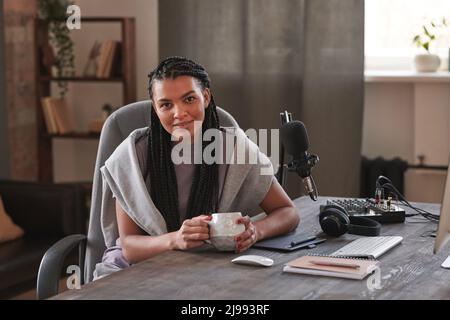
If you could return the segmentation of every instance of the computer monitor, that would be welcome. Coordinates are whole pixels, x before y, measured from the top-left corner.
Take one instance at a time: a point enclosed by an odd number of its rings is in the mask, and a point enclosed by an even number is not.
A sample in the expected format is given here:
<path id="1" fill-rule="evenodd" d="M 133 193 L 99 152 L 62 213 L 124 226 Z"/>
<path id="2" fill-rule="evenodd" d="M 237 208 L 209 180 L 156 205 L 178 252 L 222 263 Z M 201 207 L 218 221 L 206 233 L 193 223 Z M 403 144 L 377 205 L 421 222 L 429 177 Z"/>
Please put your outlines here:
<path id="1" fill-rule="evenodd" d="M 450 171 L 450 161 L 449 166 L 447 172 L 446 180 L 443 198 L 441 206 L 439 224 L 437 235 L 435 240 L 434 253 L 437 253 L 450 239 Z M 441 266 L 445 268 L 450 268 L 450 254 Z"/>

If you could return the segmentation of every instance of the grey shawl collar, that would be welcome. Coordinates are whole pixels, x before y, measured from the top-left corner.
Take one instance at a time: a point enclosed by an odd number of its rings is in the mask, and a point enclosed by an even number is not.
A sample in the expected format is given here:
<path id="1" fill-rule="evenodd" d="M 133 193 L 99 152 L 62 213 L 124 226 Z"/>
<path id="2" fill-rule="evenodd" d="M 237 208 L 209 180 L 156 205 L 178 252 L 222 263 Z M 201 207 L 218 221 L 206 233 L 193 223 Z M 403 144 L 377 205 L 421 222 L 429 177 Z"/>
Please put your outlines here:
<path id="1" fill-rule="evenodd" d="M 147 190 L 136 154 L 135 142 L 148 131 L 146 127 L 134 131 L 119 145 L 101 169 L 103 180 L 101 215 L 101 225 L 105 240 L 106 247 L 114 246 L 119 237 L 116 218 L 114 197 L 118 200 L 124 210 L 137 225 L 150 235 L 160 235 L 168 232 L 164 218 L 154 204 Z M 259 163 L 230 164 L 225 178 L 224 185 L 218 208 L 218 212 L 240 211 L 244 214 L 253 215 L 261 211 L 259 205 L 269 189 L 273 178 L 273 169 L 269 159 L 264 154 L 260 152 L 256 144 L 249 140 L 241 128 L 224 128 L 227 135 L 232 135 L 239 141 L 244 142 L 246 154 L 257 157 Z M 233 155 L 236 160 L 236 148 Z M 260 174 L 263 168 L 265 174 Z"/>

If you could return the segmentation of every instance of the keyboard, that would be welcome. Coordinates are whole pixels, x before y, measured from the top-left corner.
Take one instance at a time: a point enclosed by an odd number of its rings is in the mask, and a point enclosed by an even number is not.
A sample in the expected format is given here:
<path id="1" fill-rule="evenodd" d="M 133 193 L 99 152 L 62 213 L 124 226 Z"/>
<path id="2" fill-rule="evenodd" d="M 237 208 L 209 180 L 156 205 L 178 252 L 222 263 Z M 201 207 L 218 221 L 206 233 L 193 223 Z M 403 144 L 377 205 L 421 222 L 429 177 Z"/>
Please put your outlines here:
<path id="1" fill-rule="evenodd" d="M 331 256 L 341 256 L 363 258 L 375 259 L 402 242 L 403 237 L 399 236 L 382 236 L 380 237 L 365 237 L 357 239 L 346 245 L 340 249 L 332 253 Z"/>

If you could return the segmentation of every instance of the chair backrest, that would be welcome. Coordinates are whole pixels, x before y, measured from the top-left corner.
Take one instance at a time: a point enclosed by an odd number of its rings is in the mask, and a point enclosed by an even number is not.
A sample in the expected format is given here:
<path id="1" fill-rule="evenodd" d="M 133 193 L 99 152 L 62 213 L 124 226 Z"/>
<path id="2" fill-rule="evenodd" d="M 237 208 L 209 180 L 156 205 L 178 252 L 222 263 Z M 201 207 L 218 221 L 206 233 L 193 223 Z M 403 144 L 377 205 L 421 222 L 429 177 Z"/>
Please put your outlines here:
<path id="1" fill-rule="evenodd" d="M 100 169 L 119 144 L 133 131 L 138 128 L 148 127 L 150 121 L 151 101 L 147 100 L 129 104 L 121 108 L 108 117 L 102 129 L 100 138 L 95 167 L 91 202 L 90 217 L 85 262 L 85 283 L 92 281 L 95 264 L 101 261 L 102 256 L 106 248 L 103 234 L 101 229 L 100 216 L 102 193 L 102 178 Z M 219 107 L 216 108 L 221 126 L 230 127 L 239 127 L 235 119 L 227 112 Z"/>

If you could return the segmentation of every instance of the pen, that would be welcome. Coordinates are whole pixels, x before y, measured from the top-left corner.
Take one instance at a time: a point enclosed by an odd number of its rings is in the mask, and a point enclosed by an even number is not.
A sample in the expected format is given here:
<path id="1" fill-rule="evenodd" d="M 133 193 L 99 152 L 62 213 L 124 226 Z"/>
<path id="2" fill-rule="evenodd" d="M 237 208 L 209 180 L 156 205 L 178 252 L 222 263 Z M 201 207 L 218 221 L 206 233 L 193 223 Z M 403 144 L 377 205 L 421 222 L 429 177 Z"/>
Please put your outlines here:
<path id="1" fill-rule="evenodd" d="M 356 264 L 352 264 L 336 262 L 315 261 L 311 261 L 309 262 L 316 265 L 327 266 L 343 267 L 347 268 L 358 269 L 360 268 L 360 266 Z"/>
<path id="2" fill-rule="evenodd" d="M 315 236 L 312 237 L 310 237 L 296 242 L 292 241 L 290 244 L 291 247 L 293 247 L 301 244 L 304 243 L 317 239 L 316 238 Z"/>

